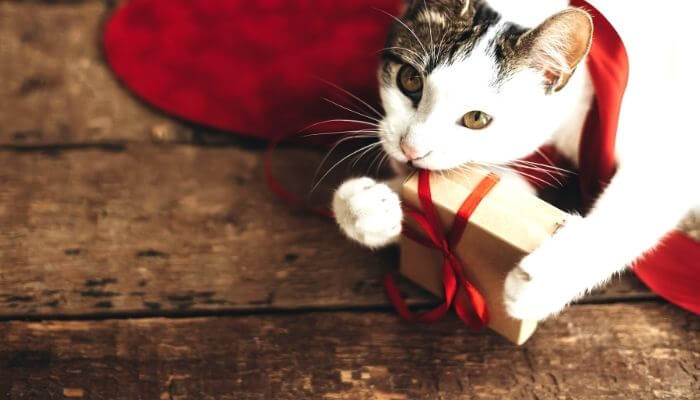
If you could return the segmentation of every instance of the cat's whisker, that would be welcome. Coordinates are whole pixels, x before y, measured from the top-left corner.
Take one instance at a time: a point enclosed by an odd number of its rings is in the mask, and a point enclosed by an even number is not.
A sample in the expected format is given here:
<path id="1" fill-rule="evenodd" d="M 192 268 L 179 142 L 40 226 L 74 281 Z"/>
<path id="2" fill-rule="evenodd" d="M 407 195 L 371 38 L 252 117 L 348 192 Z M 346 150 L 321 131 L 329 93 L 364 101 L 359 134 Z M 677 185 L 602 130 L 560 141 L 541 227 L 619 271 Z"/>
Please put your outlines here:
<path id="1" fill-rule="evenodd" d="M 530 174 L 520 171 L 518 173 L 528 178 L 541 183 L 546 186 L 551 187 L 555 187 L 558 185 L 556 185 L 551 182 Z M 561 182 L 557 181 L 557 182 L 561 187 Z"/>
<path id="2" fill-rule="evenodd" d="M 407 174 L 404 178 L 402 182 L 402 187 L 412 176 L 412 174 Z"/>
<path id="3" fill-rule="evenodd" d="M 531 174 L 521 171 L 517 171 L 517 173 L 533 180 L 541 183 L 546 186 L 554 187 L 557 186 L 548 181 Z M 505 167 L 501 165 L 495 164 L 484 163 L 480 163 L 487 167 L 499 169 L 507 173 L 513 172 L 512 168 Z M 560 185 L 562 183 L 558 182 Z"/>
<path id="4" fill-rule="evenodd" d="M 354 155 L 363 151 L 370 147 L 370 148 L 375 146 L 379 143 L 377 142 L 367 145 L 362 147 L 356 150 L 345 156 L 334 164 L 331 168 L 329 168 L 313 186 L 310 192 L 311 195 L 315 190 L 326 177 L 338 166 L 343 162 Z"/>
<path id="5" fill-rule="evenodd" d="M 539 148 L 535 150 L 538 154 L 544 158 L 546 162 L 552 165 L 556 164 L 542 151 Z"/>
<path id="6" fill-rule="evenodd" d="M 564 168 L 558 167 L 554 165 L 539 163 L 531 161 L 523 160 L 516 160 L 511 162 L 515 163 L 534 166 L 554 171 L 557 171 L 565 175 L 570 174 L 574 174 L 575 172 Z"/>
<path id="7" fill-rule="evenodd" d="M 377 165 L 376 174 L 379 174 L 381 168 L 383 163 L 387 161 L 390 157 L 389 153 L 384 150 L 384 147 L 386 143 L 384 138 L 380 137 L 379 141 L 382 145 L 380 154 L 382 153 L 384 154 Z"/>
<path id="8" fill-rule="evenodd" d="M 319 136 L 339 135 L 342 134 L 358 134 L 353 136 L 376 137 L 379 132 L 380 131 L 376 130 L 364 129 L 366 130 L 356 130 L 338 131 L 324 132 L 312 133 L 301 136 L 303 138 Z"/>
<path id="9" fill-rule="evenodd" d="M 523 165 L 517 165 L 512 163 L 508 163 L 507 166 L 514 166 L 518 168 L 545 173 L 548 177 L 556 182 L 560 186 L 562 186 L 562 182 L 552 173 L 559 173 L 560 177 L 564 175 L 560 172 L 555 171 L 551 172 L 541 168 L 533 166 Z M 524 175 L 524 171 L 518 170 L 517 172 Z"/>
<path id="10" fill-rule="evenodd" d="M 472 173 L 474 169 L 471 165 L 467 164 L 465 164 L 451 170 L 451 171 L 458 174 L 463 177 L 467 177 L 469 175 L 468 174 Z"/>
<path id="11" fill-rule="evenodd" d="M 469 164 L 466 164 L 462 166 L 458 171 L 464 173 L 472 173 L 474 170 L 473 166 Z"/>
<path id="12" fill-rule="evenodd" d="M 323 100 L 332 104 L 338 107 L 354 114 L 373 121 L 377 123 L 381 122 L 379 119 L 369 116 L 358 111 L 342 105 L 336 102 L 325 97 L 322 97 Z"/>
<path id="13" fill-rule="evenodd" d="M 352 98 L 359 102 L 363 105 L 369 110 L 375 113 L 379 118 L 383 118 L 383 115 L 374 107 L 369 104 L 368 103 L 349 91 L 343 88 L 338 85 L 326 80 L 322 78 L 317 78 L 322 82 L 336 89 L 341 91 Z"/>
<path id="14" fill-rule="evenodd" d="M 564 178 L 569 175 L 573 174 L 573 172 L 566 170 L 562 168 L 558 168 L 544 164 L 542 164 L 531 162 L 525 162 L 522 160 L 511 162 L 511 166 L 512 165 L 519 168 L 543 172 L 548 175 L 551 179 L 555 180 L 561 187 L 564 184 L 557 178 Z M 552 175 L 555 174 L 556 176 Z"/>
<path id="15" fill-rule="evenodd" d="M 435 47 L 435 43 L 433 38 L 432 25 L 432 18 L 428 17 L 427 18 L 429 30 L 429 33 L 431 44 L 432 59 L 435 60 L 436 58 Z M 424 6 L 424 12 L 428 12 L 429 11 L 426 0 L 423 0 Z"/>
<path id="16" fill-rule="evenodd" d="M 335 132 L 321 133 L 304 136 L 304 138 L 308 137 L 317 136 L 326 136 L 324 135 L 333 136 L 342 135 L 346 139 L 376 139 L 377 135 L 375 134 L 358 133 L 354 133 L 350 131 L 351 132 L 345 132 L 341 133 Z"/>
<path id="17" fill-rule="evenodd" d="M 351 163 L 351 168 L 354 168 L 361 159 L 363 157 L 373 150 L 377 148 L 377 146 L 381 144 L 378 142 L 373 144 L 354 158 L 352 165 Z"/>
<path id="18" fill-rule="evenodd" d="M 363 137 L 357 137 L 351 134 L 350 136 L 342 138 L 335 142 L 333 145 L 324 156 L 318 166 L 314 174 L 314 181 L 318 175 L 328 159 L 334 150 L 343 143 L 353 139 L 363 139 Z M 372 137 L 367 137 L 370 138 Z"/>
<path id="19" fill-rule="evenodd" d="M 387 153 L 383 152 L 381 147 L 378 147 L 374 150 L 378 150 L 376 155 L 375 155 L 370 163 L 367 168 L 366 173 L 369 174 L 371 170 L 373 165 L 381 158 L 383 154 Z M 378 169 L 377 172 L 378 174 Z"/>
<path id="20" fill-rule="evenodd" d="M 378 51 L 378 53 L 389 50 L 399 50 L 408 52 L 415 56 L 415 57 L 412 61 L 415 63 L 419 65 L 425 63 L 424 56 L 422 56 L 413 50 L 398 46 L 393 46 L 391 47 L 386 47 Z"/>
<path id="21" fill-rule="evenodd" d="M 569 173 L 557 169 L 553 169 L 549 168 L 545 165 L 535 163 L 531 163 L 516 160 L 505 163 L 506 166 L 511 166 L 544 172 L 550 172 L 556 174 L 560 176 L 565 176 Z"/>
<path id="22" fill-rule="evenodd" d="M 560 186 L 564 186 L 560 178 L 566 177 L 565 175 L 556 172 L 552 172 L 535 167 L 533 167 L 522 165 L 508 165 L 513 167 L 518 168 L 517 170 L 520 175 L 524 173 L 523 169 L 527 171 L 540 172 L 544 173 L 548 177 L 555 182 Z"/>
<path id="23" fill-rule="evenodd" d="M 299 130 L 297 133 L 300 133 L 324 124 L 340 122 L 345 123 L 355 123 L 369 126 L 380 127 L 377 123 L 366 121 L 350 119 L 330 119 L 314 123 Z"/>
<path id="24" fill-rule="evenodd" d="M 444 51 L 444 47 L 446 43 L 445 38 L 446 40 L 446 34 L 448 33 L 448 29 L 444 29 L 443 34 L 438 45 L 438 49 L 437 51 L 438 55 L 443 53 L 442 52 Z"/>
<path id="25" fill-rule="evenodd" d="M 561 171 L 544 168 L 540 166 L 524 164 L 514 163 L 507 163 L 506 165 L 510 167 L 514 167 L 519 168 L 536 171 L 542 172 L 547 174 L 551 176 L 553 174 L 560 177 L 565 177 L 570 174 Z"/>
<path id="26" fill-rule="evenodd" d="M 356 137 L 349 137 L 343 138 L 339 140 L 338 140 L 326 154 L 322 160 L 321 161 L 314 174 L 314 180 L 317 178 L 323 166 L 332 153 L 339 145 L 352 139 L 356 139 Z M 367 146 L 363 146 L 361 149 L 365 147 Z"/>
<path id="27" fill-rule="evenodd" d="M 388 153 L 384 153 L 384 156 L 382 157 L 377 165 L 376 170 L 376 172 L 377 176 L 380 172 L 383 164 L 384 163 L 389 159 L 389 155 Z"/>
<path id="28" fill-rule="evenodd" d="M 430 55 L 429 54 L 424 45 L 415 32 L 409 27 L 400 19 L 388 12 L 378 8 L 374 7 L 374 9 L 385 14 L 393 19 L 403 26 L 403 27 L 411 33 L 423 50 L 426 56 Z"/>

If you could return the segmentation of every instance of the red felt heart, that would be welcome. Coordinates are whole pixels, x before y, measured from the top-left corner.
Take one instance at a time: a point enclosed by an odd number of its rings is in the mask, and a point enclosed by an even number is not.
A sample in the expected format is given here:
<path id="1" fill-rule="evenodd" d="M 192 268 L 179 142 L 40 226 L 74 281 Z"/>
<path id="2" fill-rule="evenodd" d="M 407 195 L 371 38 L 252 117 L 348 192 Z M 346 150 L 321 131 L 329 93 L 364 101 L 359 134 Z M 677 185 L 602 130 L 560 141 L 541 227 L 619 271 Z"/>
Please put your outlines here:
<path id="1" fill-rule="evenodd" d="M 332 0 L 272 0 L 250 1 L 214 0 L 131 0 L 115 12 L 107 22 L 104 35 L 104 48 L 109 64 L 127 87 L 151 104 L 181 118 L 213 127 L 251 136 L 268 139 L 285 132 L 295 132 L 310 124 L 342 115 L 343 111 L 323 101 L 323 97 L 338 97 L 339 91 L 321 80 L 326 80 L 358 95 L 372 104 L 377 104 L 376 76 L 378 55 L 392 19 L 379 9 L 395 14 L 402 0 L 359 0 L 343 2 Z"/>

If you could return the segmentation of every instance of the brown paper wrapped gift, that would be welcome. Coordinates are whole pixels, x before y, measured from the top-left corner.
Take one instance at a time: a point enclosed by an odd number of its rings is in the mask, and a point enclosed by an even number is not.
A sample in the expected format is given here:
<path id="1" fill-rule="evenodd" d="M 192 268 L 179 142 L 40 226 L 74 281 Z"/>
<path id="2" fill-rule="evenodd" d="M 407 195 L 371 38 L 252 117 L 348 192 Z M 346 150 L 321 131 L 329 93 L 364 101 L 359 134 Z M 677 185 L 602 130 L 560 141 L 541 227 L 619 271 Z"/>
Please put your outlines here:
<path id="1" fill-rule="evenodd" d="M 533 320 L 517 320 L 507 315 L 503 301 L 503 289 L 506 275 L 522 258 L 555 232 L 565 221 L 566 214 L 562 211 L 531 194 L 514 182 L 501 179 L 479 204 L 470 219 L 462 237 L 452 250 L 461 263 L 466 277 L 484 296 L 490 318 L 489 327 L 517 345 L 524 343 L 535 330 L 537 322 Z M 472 167 L 469 172 L 431 173 L 430 184 L 433 203 L 443 229 L 447 231 L 452 225 L 456 214 L 465 199 L 489 172 Z M 440 297 L 443 293 L 442 278 L 443 254 L 403 236 L 401 243 L 401 274 Z M 418 194 L 418 174 L 413 174 L 402 187 L 402 197 L 405 205 L 421 210 Z M 407 218 L 409 228 L 418 233 L 422 233 L 416 223 Z"/>

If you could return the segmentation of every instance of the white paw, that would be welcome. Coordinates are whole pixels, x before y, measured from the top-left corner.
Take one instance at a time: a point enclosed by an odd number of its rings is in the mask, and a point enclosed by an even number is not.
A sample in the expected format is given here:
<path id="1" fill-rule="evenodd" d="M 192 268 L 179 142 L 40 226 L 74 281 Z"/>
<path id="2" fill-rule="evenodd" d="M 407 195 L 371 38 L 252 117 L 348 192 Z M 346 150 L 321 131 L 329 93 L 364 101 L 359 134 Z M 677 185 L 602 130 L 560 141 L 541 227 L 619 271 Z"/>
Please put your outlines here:
<path id="1" fill-rule="evenodd" d="M 556 283 L 536 276 L 531 275 L 524 270 L 521 265 L 508 274 L 505 282 L 504 299 L 507 312 L 512 317 L 518 319 L 531 319 L 540 320 L 558 312 L 564 308 L 570 299 L 554 294 L 557 290 Z"/>
<path id="2" fill-rule="evenodd" d="M 335 218 L 341 229 L 348 237 L 368 247 L 375 248 L 381 247 L 396 241 L 401 233 L 402 225 L 402 213 L 400 201 L 398 195 L 385 184 L 379 183 L 368 177 L 347 180 L 335 193 L 332 206 Z"/>
<path id="3" fill-rule="evenodd" d="M 534 252 L 523 259 L 518 266 L 507 275 L 504 288 L 504 300 L 507 312 L 511 316 L 518 319 L 543 319 L 559 312 L 569 303 L 578 297 L 586 288 L 579 279 L 576 269 L 579 264 L 576 259 L 580 254 L 580 248 L 572 248 L 566 245 L 568 237 L 561 240 L 560 232 Z M 569 230 L 580 221 L 581 217 L 571 217 L 564 229 Z"/>

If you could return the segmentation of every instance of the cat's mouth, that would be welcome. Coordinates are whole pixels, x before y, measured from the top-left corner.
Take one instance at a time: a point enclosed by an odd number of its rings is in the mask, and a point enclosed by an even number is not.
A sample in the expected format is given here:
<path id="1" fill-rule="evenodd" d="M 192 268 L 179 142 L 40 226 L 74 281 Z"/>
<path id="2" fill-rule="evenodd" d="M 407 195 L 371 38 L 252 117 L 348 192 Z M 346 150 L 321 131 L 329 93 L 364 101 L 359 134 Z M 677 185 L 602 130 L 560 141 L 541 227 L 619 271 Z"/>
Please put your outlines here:
<path id="1" fill-rule="evenodd" d="M 421 166 L 421 161 L 426 159 L 426 158 L 432 154 L 432 151 L 430 151 L 422 156 L 410 159 L 407 160 L 406 163 L 409 167 L 414 168 L 424 168 L 424 166 Z"/>
<path id="2" fill-rule="evenodd" d="M 445 170 L 440 168 L 436 168 L 425 163 L 425 159 L 430 153 L 425 156 L 417 159 L 404 161 L 402 160 L 398 160 L 392 157 L 391 159 L 392 167 L 396 172 L 403 174 L 409 174 L 417 170 L 422 170 L 438 171 Z"/>
<path id="3" fill-rule="evenodd" d="M 391 160 L 391 166 L 394 171 L 399 174 L 404 175 L 408 175 L 417 169 L 419 168 L 413 165 L 410 165 L 406 162 L 399 161 L 392 157 Z"/>

